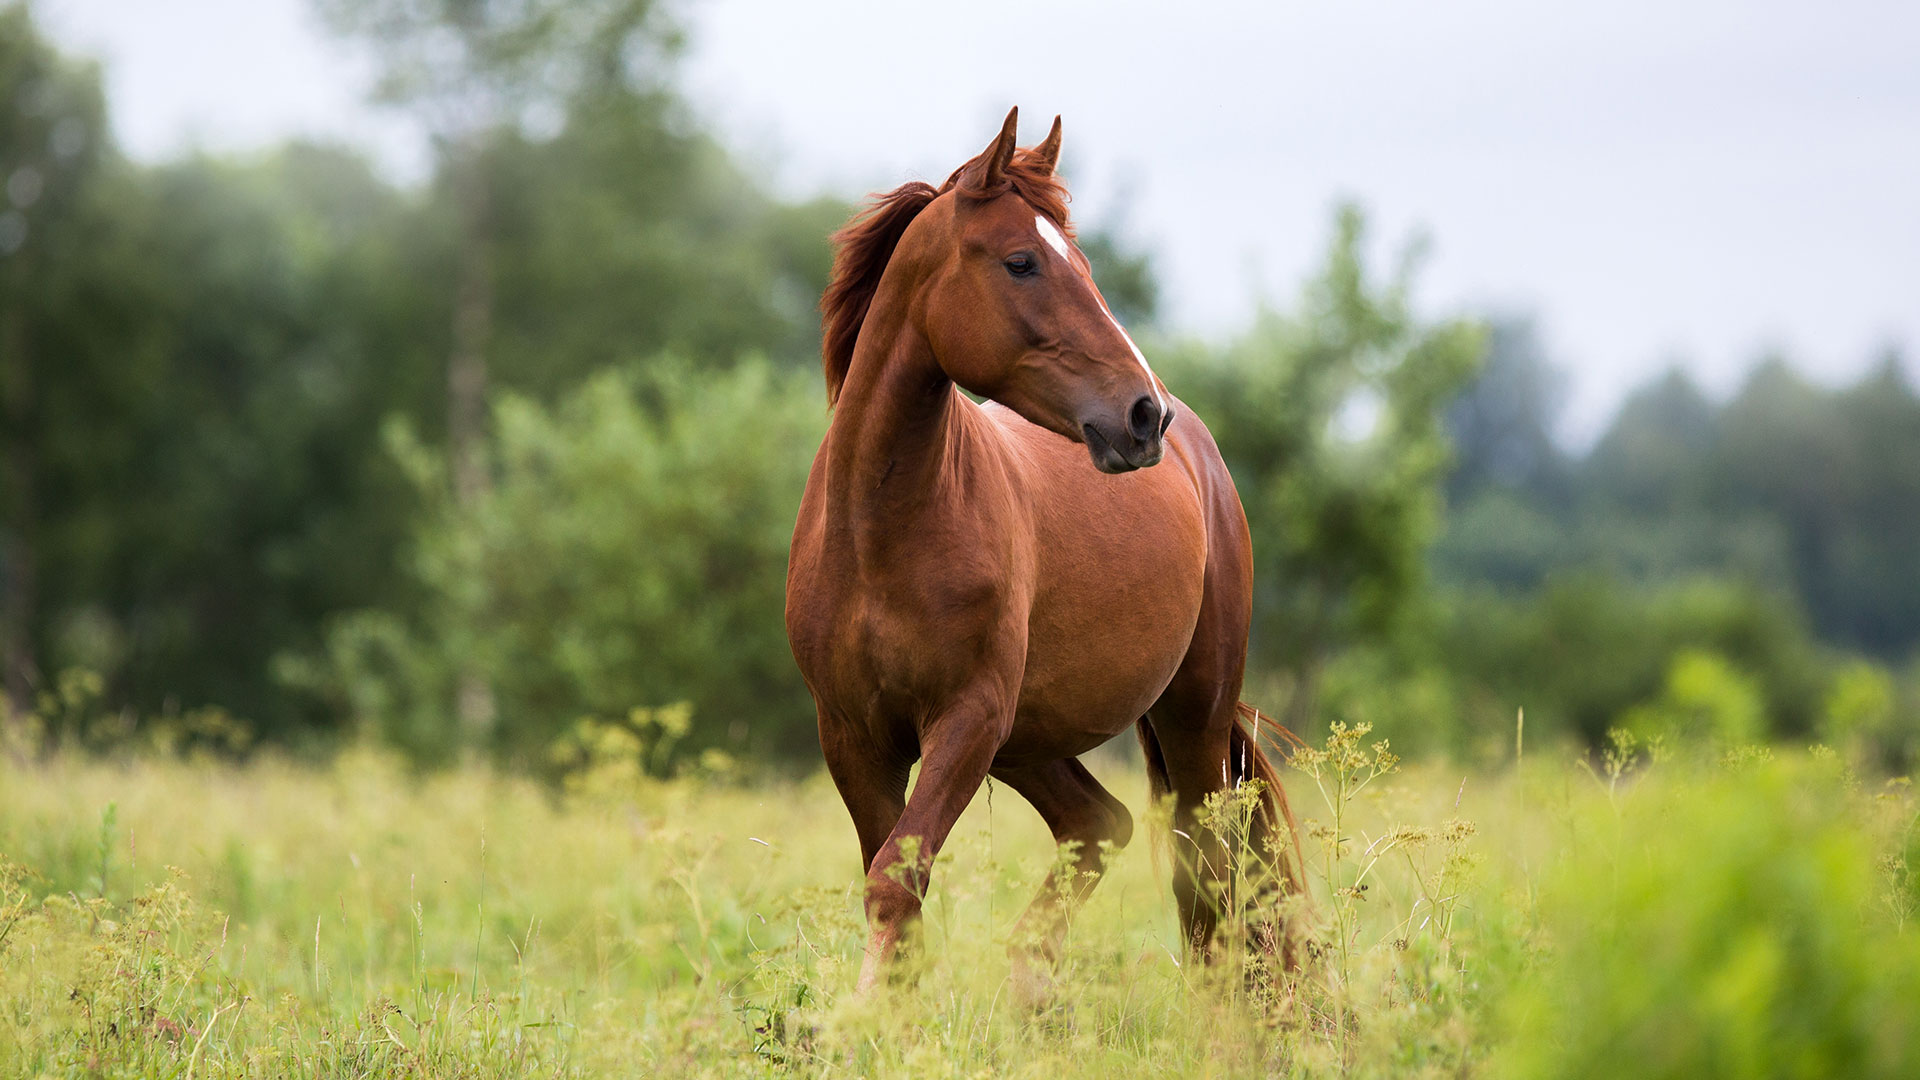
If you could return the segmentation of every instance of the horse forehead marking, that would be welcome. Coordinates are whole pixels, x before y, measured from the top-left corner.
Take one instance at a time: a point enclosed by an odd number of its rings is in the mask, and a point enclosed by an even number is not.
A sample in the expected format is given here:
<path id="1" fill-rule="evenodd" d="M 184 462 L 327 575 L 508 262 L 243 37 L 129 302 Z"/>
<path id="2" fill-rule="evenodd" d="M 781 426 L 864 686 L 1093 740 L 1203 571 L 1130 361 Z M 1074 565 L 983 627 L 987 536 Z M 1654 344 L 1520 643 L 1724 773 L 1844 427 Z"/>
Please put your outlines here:
<path id="1" fill-rule="evenodd" d="M 1143 353 L 1125 329 L 1102 300 L 1101 305 L 1109 320 L 1125 341 L 1147 378 L 1150 389 L 1157 403 L 1164 412 L 1167 407 L 1166 398 L 1162 395 L 1159 383 Z"/>
<path id="2" fill-rule="evenodd" d="M 1132 354 L 1146 375 L 1151 392 L 1164 412 L 1167 406 L 1158 382 L 1142 352 L 1099 295 L 1096 288 L 1094 295 L 1102 310 L 1126 343 Z M 1046 216 L 1037 214 L 1035 218 L 1036 226 L 1042 237 L 1062 258 L 1071 262 L 1068 243 L 1057 227 Z"/>
<path id="3" fill-rule="evenodd" d="M 1056 226 L 1043 215 L 1036 215 L 1035 220 L 1036 226 L 1042 238 L 1051 247 L 1064 259 L 1071 261 L 1068 244 L 1065 238 Z"/>

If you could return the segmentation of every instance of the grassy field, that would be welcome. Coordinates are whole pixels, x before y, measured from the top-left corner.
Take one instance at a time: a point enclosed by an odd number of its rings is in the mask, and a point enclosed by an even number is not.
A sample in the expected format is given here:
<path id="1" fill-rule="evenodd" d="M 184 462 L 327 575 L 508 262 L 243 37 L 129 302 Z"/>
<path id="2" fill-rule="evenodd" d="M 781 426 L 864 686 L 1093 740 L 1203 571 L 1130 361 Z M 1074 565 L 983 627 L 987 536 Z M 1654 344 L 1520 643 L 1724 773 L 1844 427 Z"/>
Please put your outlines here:
<path id="1" fill-rule="evenodd" d="M 1014 921 L 1055 856 L 1034 813 L 1004 788 L 976 799 L 942 860 L 911 969 L 870 1001 L 851 997 L 862 937 L 854 835 L 835 794 L 824 780 L 747 787 L 721 780 L 642 781 L 620 761 L 587 770 L 565 792 L 477 769 L 420 776 L 372 752 L 348 752 L 326 767 L 157 760 L 112 763 L 61 757 L 0 770 L 0 1076 L 1101 1076 L 1920 1076 L 1920 944 L 1914 925 L 1914 801 L 1905 785 L 1856 780 L 1832 755 L 1751 752 L 1583 765 L 1530 752 L 1526 769 L 1470 774 L 1439 764 L 1395 767 L 1366 740 L 1349 737 L 1288 782 L 1306 827 L 1314 880 L 1314 962 L 1299 976 L 1275 980 L 1259 959 L 1202 965 L 1183 955 L 1153 829 L 1111 859 L 1107 880 L 1075 915 L 1052 999 L 1036 1008 L 1009 992 L 1007 945 Z M 1145 780 L 1116 757 L 1097 770 L 1145 818 Z"/>

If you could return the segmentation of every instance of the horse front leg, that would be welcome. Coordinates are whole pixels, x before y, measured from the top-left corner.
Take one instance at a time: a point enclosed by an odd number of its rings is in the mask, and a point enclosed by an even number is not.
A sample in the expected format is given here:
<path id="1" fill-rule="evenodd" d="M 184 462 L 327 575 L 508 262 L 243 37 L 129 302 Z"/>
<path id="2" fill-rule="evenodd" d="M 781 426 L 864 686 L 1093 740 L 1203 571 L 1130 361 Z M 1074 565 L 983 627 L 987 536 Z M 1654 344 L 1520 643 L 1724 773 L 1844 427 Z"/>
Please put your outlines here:
<path id="1" fill-rule="evenodd" d="M 872 733 L 832 714 L 823 705 L 819 709 L 819 731 L 823 755 L 829 773 L 855 825 L 861 848 L 861 866 L 863 873 L 871 869 L 880 850 L 904 812 L 907 785 L 914 756 L 912 748 L 884 744 L 874 738 Z"/>
<path id="2" fill-rule="evenodd" d="M 897 951 L 903 934 L 920 915 L 933 863 L 958 818 L 986 778 L 993 759 L 1010 731 L 1012 703 L 976 700 L 948 708 L 926 726 L 921 736 L 922 769 L 907 806 L 868 868 L 865 898 L 869 935 L 856 992 L 870 993 Z"/>
<path id="3" fill-rule="evenodd" d="M 1123 803 L 1110 794 L 1078 759 L 1067 759 L 994 770 L 991 775 L 1002 780 L 1029 801 L 1041 815 L 1059 845 L 1073 845 L 1071 864 L 1057 863 L 1018 924 L 1014 942 L 1010 946 L 1016 990 L 1031 1004 L 1044 1003 L 1051 981 L 1050 969 L 1059 961 L 1071 910 L 1086 898 L 1105 870 L 1106 844 L 1116 849 L 1126 846 L 1133 832 L 1133 819 Z"/>

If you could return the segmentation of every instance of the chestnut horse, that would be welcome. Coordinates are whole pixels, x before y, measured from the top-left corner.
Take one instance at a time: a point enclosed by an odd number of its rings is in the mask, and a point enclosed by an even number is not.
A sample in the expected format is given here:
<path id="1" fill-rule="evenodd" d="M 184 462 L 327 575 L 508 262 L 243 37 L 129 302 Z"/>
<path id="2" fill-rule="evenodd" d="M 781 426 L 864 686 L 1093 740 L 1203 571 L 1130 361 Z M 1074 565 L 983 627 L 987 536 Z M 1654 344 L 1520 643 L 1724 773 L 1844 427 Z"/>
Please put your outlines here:
<path id="1" fill-rule="evenodd" d="M 1228 871 L 1226 846 L 1197 820 L 1207 795 L 1257 776 L 1264 783 L 1255 832 L 1279 859 L 1278 886 L 1298 891 L 1299 843 L 1277 776 L 1238 711 L 1251 607 L 1251 538 L 1235 488 L 1208 429 L 1166 389 L 1107 307 L 1071 234 L 1064 187 L 1056 177 L 1060 120 L 1038 147 L 1015 149 L 1017 109 L 989 147 L 938 187 L 912 182 L 884 195 L 835 235 L 837 259 L 822 305 L 830 427 L 813 463 L 792 542 L 785 619 L 794 654 L 816 703 L 824 760 L 856 824 L 866 875 L 865 905 L 870 932 L 858 987 L 872 988 L 921 905 L 933 860 L 962 811 L 990 775 L 1031 801 L 1059 843 L 1079 843 L 1071 882 L 1049 881 L 1023 919 L 1050 954 L 1057 947 L 1068 897 L 1083 896 L 1100 870 L 1102 841 L 1124 846 L 1133 831 L 1130 814 L 1076 758 L 1137 723 L 1153 791 L 1175 797 L 1176 901 L 1190 948 L 1206 953 L 1219 915 L 1214 884 Z M 916 757 L 923 767 L 909 799 L 908 776 Z"/>

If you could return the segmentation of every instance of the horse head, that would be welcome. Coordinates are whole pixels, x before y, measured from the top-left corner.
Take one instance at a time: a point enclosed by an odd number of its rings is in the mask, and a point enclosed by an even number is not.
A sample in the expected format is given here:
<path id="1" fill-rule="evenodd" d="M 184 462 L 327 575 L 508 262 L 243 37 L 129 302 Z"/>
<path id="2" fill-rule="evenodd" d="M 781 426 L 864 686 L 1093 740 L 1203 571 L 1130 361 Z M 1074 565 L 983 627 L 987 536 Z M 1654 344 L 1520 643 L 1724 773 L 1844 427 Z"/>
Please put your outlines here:
<path id="1" fill-rule="evenodd" d="M 881 275 L 858 265 L 859 259 L 886 259 L 886 275 L 911 274 L 913 298 L 909 316 L 946 375 L 965 390 L 1001 403 L 1035 424 L 1085 445 L 1099 470 L 1117 474 L 1159 463 L 1175 404 L 1096 287 L 1088 261 L 1073 242 L 1064 186 L 1055 174 L 1062 132 L 1057 116 L 1048 137 L 1036 147 L 1016 148 L 1017 108 L 986 150 L 956 170 L 941 188 L 911 183 L 883 197 L 869 214 L 838 236 L 842 258 L 826 300 L 828 381 L 831 393 L 851 360 L 853 339 Z"/>

